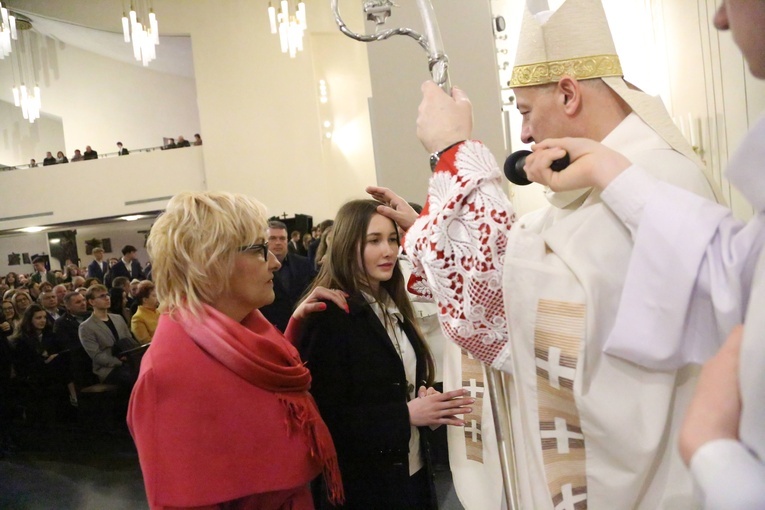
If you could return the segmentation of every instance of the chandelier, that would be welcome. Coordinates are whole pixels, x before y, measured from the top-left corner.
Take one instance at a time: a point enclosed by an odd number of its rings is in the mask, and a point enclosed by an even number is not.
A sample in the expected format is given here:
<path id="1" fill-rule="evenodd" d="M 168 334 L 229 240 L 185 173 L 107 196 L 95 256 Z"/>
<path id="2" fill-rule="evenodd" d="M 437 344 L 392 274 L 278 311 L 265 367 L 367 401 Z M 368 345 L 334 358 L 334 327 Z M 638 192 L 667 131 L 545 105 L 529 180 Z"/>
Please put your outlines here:
<path id="1" fill-rule="evenodd" d="M 2 8 L 2 16 L 5 24 L 6 15 L 11 27 L 11 39 L 16 41 L 14 51 L 10 54 L 13 79 L 12 92 L 15 106 L 20 107 L 24 118 L 31 123 L 40 118 L 41 104 L 41 95 L 37 71 L 35 36 L 31 30 L 32 26 L 30 20 L 7 14 L 6 8 Z M 5 34 L 0 37 L 5 38 Z"/>
<path id="2" fill-rule="evenodd" d="M 303 51 L 303 39 L 304 33 L 307 28 L 305 4 L 302 0 L 298 1 L 297 5 L 292 14 L 290 14 L 289 7 L 289 0 L 281 0 L 278 13 L 270 1 L 268 10 L 271 32 L 273 34 L 279 34 L 282 53 L 289 53 L 291 58 L 295 58 L 297 51 Z"/>
<path id="3" fill-rule="evenodd" d="M 132 42 L 134 55 L 135 59 L 142 62 L 144 66 L 148 66 L 149 63 L 156 58 L 156 47 L 159 43 L 158 23 L 150 0 L 136 0 L 135 4 L 131 1 L 128 16 L 123 9 L 122 24 L 124 39 L 126 43 Z"/>
<path id="4" fill-rule="evenodd" d="M 0 4 L 0 11 L 1 15 L 0 22 L 0 59 L 3 59 L 10 54 L 12 49 L 11 44 L 11 40 L 17 40 L 17 35 L 15 17 L 14 15 L 10 14 L 6 7 L 3 7 L 1 2 Z"/>

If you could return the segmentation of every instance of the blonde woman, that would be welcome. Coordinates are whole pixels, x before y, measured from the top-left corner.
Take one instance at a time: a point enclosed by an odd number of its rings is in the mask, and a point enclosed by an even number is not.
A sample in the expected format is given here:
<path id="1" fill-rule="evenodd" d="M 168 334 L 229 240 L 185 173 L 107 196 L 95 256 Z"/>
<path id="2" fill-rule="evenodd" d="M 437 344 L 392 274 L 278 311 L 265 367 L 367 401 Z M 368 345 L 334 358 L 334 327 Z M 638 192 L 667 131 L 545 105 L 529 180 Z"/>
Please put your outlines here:
<path id="1" fill-rule="evenodd" d="M 320 299 L 329 299 L 345 307 L 344 297 L 324 289 L 316 289 L 296 309 L 285 336 L 264 319 L 258 308 L 274 300 L 273 279 L 279 263 L 266 244 L 266 213 L 260 204 L 244 195 L 212 192 L 186 192 L 175 196 L 153 226 L 147 244 L 162 312 L 152 343 L 142 361 L 140 374 L 131 396 L 127 420 L 137 447 L 150 508 L 199 508 L 307 510 L 313 508 L 308 483 L 321 471 L 329 481 L 329 496 L 332 501 L 342 502 L 342 490 L 334 444 L 309 392 L 311 377 L 289 339 L 306 315 L 328 308 Z"/>

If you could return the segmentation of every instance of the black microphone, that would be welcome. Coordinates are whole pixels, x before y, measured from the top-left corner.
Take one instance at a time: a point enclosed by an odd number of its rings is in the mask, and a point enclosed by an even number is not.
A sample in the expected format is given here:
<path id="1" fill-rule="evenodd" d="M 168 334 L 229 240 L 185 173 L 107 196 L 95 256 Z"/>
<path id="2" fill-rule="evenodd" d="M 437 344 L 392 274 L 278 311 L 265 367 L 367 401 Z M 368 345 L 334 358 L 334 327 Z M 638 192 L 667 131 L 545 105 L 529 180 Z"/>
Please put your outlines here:
<path id="1" fill-rule="evenodd" d="M 524 186 L 532 183 L 527 178 L 526 173 L 523 168 L 528 155 L 533 153 L 528 150 L 520 150 L 511 154 L 506 160 L 504 166 L 504 174 L 508 180 L 517 185 Z M 565 156 L 552 162 L 550 168 L 554 171 L 559 172 L 566 168 L 570 163 L 570 159 L 567 153 Z"/>

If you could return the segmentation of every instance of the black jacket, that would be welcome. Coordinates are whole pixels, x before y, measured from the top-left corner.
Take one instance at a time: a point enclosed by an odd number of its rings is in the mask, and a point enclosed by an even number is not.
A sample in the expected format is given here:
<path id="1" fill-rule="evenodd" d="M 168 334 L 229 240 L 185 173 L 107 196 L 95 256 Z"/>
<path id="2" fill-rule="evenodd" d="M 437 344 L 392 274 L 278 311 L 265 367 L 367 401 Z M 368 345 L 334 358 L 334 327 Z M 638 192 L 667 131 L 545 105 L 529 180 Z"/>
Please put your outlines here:
<path id="1" fill-rule="evenodd" d="M 370 510 L 408 509 L 402 490 L 409 478 L 408 458 L 410 434 L 407 381 L 402 362 L 384 327 L 362 296 L 355 296 L 348 299 L 350 310 L 348 314 L 330 302 L 326 311 L 315 313 L 307 320 L 299 344 L 301 355 L 312 375 L 311 392 L 335 442 L 346 496 L 346 508 Z M 436 508 L 431 472 L 427 436 L 429 428 L 420 427 L 421 450 L 429 483 L 432 504 L 427 508 Z M 417 381 L 411 381 L 416 387 L 425 384 L 426 362 L 423 354 L 417 352 Z M 402 326 L 410 339 L 415 333 L 411 324 L 406 323 Z M 317 508 L 331 508 L 326 502 L 316 501 Z"/>
<path id="2" fill-rule="evenodd" d="M 102 260 L 100 263 L 94 259 L 87 267 L 87 273 L 88 277 L 93 277 L 98 278 L 101 283 L 104 283 L 106 272 L 108 272 L 108 263 L 106 260 Z"/>
<path id="3" fill-rule="evenodd" d="M 290 252 L 285 258 L 279 271 L 274 276 L 274 290 L 275 298 L 273 303 L 259 309 L 266 319 L 277 327 L 280 331 L 284 332 L 296 305 L 298 301 L 312 281 L 316 274 L 312 263 L 306 258 Z M 279 274 L 284 271 L 288 271 L 287 286 L 283 284 Z"/>
<path id="4" fill-rule="evenodd" d="M 109 271 L 107 276 L 105 276 L 106 286 L 110 288 L 114 279 L 121 276 L 126 277 L 130 280 L 134 279 L 143 280 L 145 279 L 141 266 L 138 260 L 135 259 L 131 261 L 132 276 L 121 258 Z"/>

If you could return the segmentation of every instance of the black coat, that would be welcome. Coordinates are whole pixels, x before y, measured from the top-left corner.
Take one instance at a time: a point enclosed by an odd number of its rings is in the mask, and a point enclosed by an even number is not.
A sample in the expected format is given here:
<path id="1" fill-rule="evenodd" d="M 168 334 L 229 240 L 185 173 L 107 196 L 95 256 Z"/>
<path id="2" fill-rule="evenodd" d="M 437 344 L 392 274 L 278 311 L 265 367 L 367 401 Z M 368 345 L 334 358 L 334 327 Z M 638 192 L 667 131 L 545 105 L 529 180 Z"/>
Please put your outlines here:
<path id="1" fill-rule="evenodd" d="M 98 261 L 94 260 L 87 266 L 87 273 L 88 277 L 93 277 L 98 278 L 101 283 L 104 283 L 105 279 L 105 275 L 108 270 L 108 262 L 105 260 L 99 263 Z"/>
<path id="2" fill-rule="evenodd" d="M 409 505 L 402 499 L 409 476 L 408 458 L 410 434 L 407 381 L 402 362 L 384 327 L 362 295 L 348 299 L 350 310 L 348 314 L 330 302 L 326 311 L 315 313 L 307 320 L 299 344 L 301 355 L 312 375 L 311 392 L 332 435 L 337 451 L 346 497 L 346 508 L 370 510 L 408 509 Z M 427 427 L 420 427 L 421 450 L 430 487 L 431 509 L 436 507 L 431 472 L 427 436 L 430 431 Z M 423 354 L 417 353 L 417 381 L 412 381 L 416 388 L 425 383 L 426 363 Z M 411 324 L 405 323 L 403 327 L 410 339 L 415 333 Z M 316 501 L 317 508 L 333 508 L 325 501 Z"/>
<path id="3" fill-rule="evenodd" d="M 106 278 L 107 282 L 106 285 L 110 288 L 114 279 L 121 276 L 126 277 L 130 280 L 134 279 L 143 280 L 145 279 L 141 266 L 138 260 L 135 259 L 131 261 L 131 269 L 133 274 L 131 275 L 121 258 L 110 270 Z"/>
<path id="4" fill-rule="evenodd" d="M 56 320 L 54 325 L 55 353 L 63 350 L 68 351 L 68 356 L 70 372 L 73 380 L 79 388 L 98 383 L 98 378 L 93 374 L 91 358 L 84 349 L 79 339 L 79 327 L 80 323 L 71 313 L 67 312 Z"/>
<path id="5" fill-rule="evenodd" d="M 316 274 L 312 263 L 306 258 L 290 252 L 285 258 L 279 273 L 288 268 L 289 279 L 285 287 L 278 273 L 274 275 L 274 290 L 275 298 L 273 303 L 259 309 L 264 316 L 267 320 L 276 326 L 280 331 L 284 332 L 296 305 L 300 298 L 311 283 Z"/>

